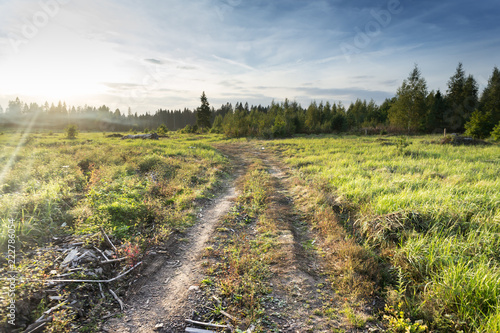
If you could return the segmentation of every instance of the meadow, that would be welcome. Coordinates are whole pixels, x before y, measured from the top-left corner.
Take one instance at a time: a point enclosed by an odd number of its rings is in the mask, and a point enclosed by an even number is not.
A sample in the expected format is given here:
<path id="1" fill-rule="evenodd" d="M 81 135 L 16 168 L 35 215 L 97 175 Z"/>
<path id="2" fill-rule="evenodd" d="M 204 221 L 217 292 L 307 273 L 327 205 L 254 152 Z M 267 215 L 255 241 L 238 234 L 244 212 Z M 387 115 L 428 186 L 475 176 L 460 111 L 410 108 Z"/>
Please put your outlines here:
<path id="1" fill-rule="evenodd" d="M 380 312 L 363 321 L 352 314 L 351 327 L 363 328 L 367 321 L 379 322 L 392 332 L 456 331 L 475 332 L 498 332 L 500 328 L 500 147 L 496 144 L 461 146 L 442 144 L 439 136 L 416 136 L 412 137 L 311 135 L 277 140 L 228 140 L 221 135 L 199 135 L 171 133 L 159 140 L 125 140 L 102 133 L 81 133 L 71 140 L 63 133 L 16 133 L 0 134 L 0 246 L 6 250 L 12 220 L 15 227 L 18 278 L 47 279 L 59 268 L 53 264 L 60 256 L 51 244 L 65 237 L 81 237 L 88 249 L 104 244 L 101 227 L 119 248 L 118 253 L 137 260 L 152 247 L 165 244 L 197 222 L 197 204 L 214 197 L 221 182 L 238 163 L 252 163 L 240 185 L 242 192 L 230 213 L 217 229 L 221 244 L 207 247 L 207 256 L 213 261 L 206 285 L 216 284 L 234 312 L 244 309 L 244 322 L 249 324 L 266 317 L 262 302 L 271 291 L 270 280 L 277 278 L 283 250 L 277 241 L 285 227 L 276 207 L 278 188 L 289 189 L 295 205 L 287 203 L 285 209 L 296 209 L 303 227 L 311 228 L 311 236 L 300 246 L 325 258 L 332 293 L 337 294 L 315 311 L 325 318 L 343 304 L 344 309 L 339 314 L 361 310 L 375 295 L 382 300 Z M 42 292 L 42 284 L 26 281 L 16 286 L 16 300 L 20 309 L 21 324 L 29 323 L 53 305 Z M 47 331 L 96 331 L 97 322 L 75 326 L 75 313 L 63 313 Z M 72 292 L 81 296 L 100 292 L 95 287 L 70 285 L 60 302 Z M 290 179 L 278 186 L 270 175 L 273 168 L 287 167 Z M 87 316 L 97 318 L 113 310 L 103 302 Z M 240 155 L 240 162 L 222 152 L 228 142 L 233 155 Z M 7 298 L 1 298 L 0 315 L 5 318 Z M 1 274 L 6 278 L 8 266 L 4 255 Z M 337 321 L 332 320 L 324 327 L 335 327 Z M 109 272 L 106 279 L 117 275 Z"/>
<path id="2" fill-rule="evenodd" d="M 461 331 L 496 332 L 500 329 L 500 147 L 496 145 L 474 146 L 456 146 L 440 144 L 440 137 L 429 136 L 404 138 L 390 137 L 363 137 L 309 136 L 269 142 L 267 146 L 279 153 L 295 175 L 331 199 L 320 204 L 334 206 L 346 231 L 385 266 L 390 275 L 381 282 L 386 303 L 387 318 L 393 331 L 405 331 L 413 321 L 423 320 L 434 331 Z"/>
<path id="3" fill-rule="evenodd" d="M 220 180 L 224 176 L 228 160 L 207 143 L 218 140 L 217 135 L 206 138 L 173 134 L 159 140 L 122 140 L 118 137 L 109 137 L 104 133 L 80 133 L 75 139 L 68 139 L 65 133 L 25 133 L 19 132 L 0 135 L 1 186 L 0 191 L 0 244 L 2 252 L 7 250 L 9 219 L 15 227 L 16 271 L 18 278 L 43 279 L 50 277 L 58 267 L 53 261 L 59 256 L 50 244 L 67 237 L 80 236 L 89 245 L 99 246 L 101 226 L 118 247 L 128 245 L 135 253 L 124 253 L 138 260 L 153 245 L 168 241 L 172 234 L 182 232 L 196 221 L 195 202 L 212 197 Z M 18 323 L 36 319 L 23 318 L 22 307 L 28 312 L 37 308 L 39 312 L 50 306 L 45 296 L 32 297 L 41 286 L 32 282 L 21 282 L 17 287 Z M 9 269 L 5 255 L 2 259 L 2 277 L 11 277 L 6 273 Z M 1 312 L 6 311 L 7 298 L 2 298 Z"/>

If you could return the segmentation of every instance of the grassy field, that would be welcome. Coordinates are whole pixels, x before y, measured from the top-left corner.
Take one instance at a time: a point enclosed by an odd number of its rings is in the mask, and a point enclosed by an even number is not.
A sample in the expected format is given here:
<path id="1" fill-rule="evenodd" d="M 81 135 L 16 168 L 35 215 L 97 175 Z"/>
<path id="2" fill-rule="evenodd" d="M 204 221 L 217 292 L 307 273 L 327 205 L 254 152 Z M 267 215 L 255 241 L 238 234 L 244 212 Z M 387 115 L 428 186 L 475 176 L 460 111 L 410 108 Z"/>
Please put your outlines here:
<path id="1" fill-rule="evenodd" d="M 385 263 L 391 272 L 392 281 L 383 281 L 387 303 L 386 311 L 390 329 L 403 332 L 417 320 L 422 320 L 431 329 L 438 331 L 459 331 L 498 332 L 500 328 L 500 151 L 499 145 L 483 146 L 462 146 L 440 145 L 438 137 L 417 137 L 407 138 L 385 137 L 323 137 L 319 136 L 289 139 L 269 142 L 268 147 L 278 151 L 297 176 L 331 199 L 322 203 L 334 207 L 341 217 L 344 228 L 368 250 L 375 252 L 380 261 Z"/>
<path id="2" fill-rule="evenodd" d="M 131 257 L 136 262 L 152 246 L 165 243 L 176 233 L 182 233 L 196 222 L 196 203 L 212 196 L 231 165 L 238 166 L 212 145 L 233 142 L 232 155 L 251 154 L 244 161 L 252 163 L 240 185 L 242 191 L 231 212 L 218 226 L 215 244 L 206 248 L 208 279 L 203 283 L 217 286 L 230 311 L 241 314 L 245 324 L 264 322 L 270 317 L 260 300 L 267 299 L 280 262 L 285 262 L 279 240 L 285 226 L 279 224 L 276 193 L 282 186 L 288 190 L 303 224 L 312 231 L 304 246 L 324 258 L 335 298 L 316 312 L 326 318 L 331 311 L 353 315 L 349 327 L 362 328 L 367 320 L 356 318 L 376 296 L 382 296 L 381 309 L 370 321 L 380 321 L 392 332 L 456 331 L 475 332 L 499 332 L 500 325 L 500 145 L 464 146 L 442 145 L 438 136 L 402 137 L 308 136 L 269 141 L 227 141 L 220 135 L 196 136 L 173 133 L 157 141 L 123 140 L 100 133 L 82 133 L 75 139 L 69 139 L 62 133 L 7 133 L 0 136 L 0 247 L 6 252 L 13 220 L 18 277 L 43 280 L 60 273 L 55 263 L 62 255 L 50 244 L 66 236 L 81 237 L 88 249 L 102 245 L 101 226 L 116 244 L 119 255 Z M 56 304 L 41 292 L 42 283 L 25 281 L 15 286 L 19 323 L 30 323 Z M 95 331 L 97 323 L 77 324 L 70 310 L 56 312 L 47 331 Z M 71 285 L 60 293 L 59 303 L 73 295 L 80 299 L 99 290 L 94 287 Z M 280 168 L 290 166 L 291 179 L 278 186 L 271 174 L 274 167 Z M 87 305 L 88 317 L 99 317 L 112 311 L 104 300 L 96 306 Z M 7 298 L 1 298 L 0 317 L 6 320 Z M 3 278 L 9 269 L 6 255 L 1 258 Z M 321 323 L 326 328 L 335 327 L 334 320 Z M 264 331 L 277 323 L 269 323 L 258 327 Z M 282 209 L 292 210 L 291 204 L 282 204 Z M 106 280 L 117 274 L 107 272 Z M 2 279 L 2 290 L 9 288 Z M 79 278 L 77 272 L 67 278 Z"/>
<path id="3" fill-rule="evenodd" d="M 218 141 L 218 136 L 202 137 L 175 135 L 155 141 L 151 140 L 122 140 L 118 138 L 110 138 L 101 133 L 82 133 L 75 139 L 67 139 L 63 133 L 47 133 L 35 134 L 11 133 L 0 136 L 1 185 L 0 190 L 0 245 L 3 251 L 7 249 L 9 218 L 15 227 L 17 262 L 16 270 L 19 278 L 42 279 L 50 277 L 57 268 L 54 261 L 58 254 L 44 249 L 33 255 L 33 249 L 50 247 L 51 242 L 66 235 L 85 235 L 85 242 L 100 242 L 98 235 L 101 227 L 113 238 L 117 246 L 128 244 L 133 253 L 123 253 L 137 257 L 151 246 L 167 240 L 172 233 L 183 231 L 195 222 L 194 202 L 212 196 L 219 181 L 224 175 L 228 160 L 209 145 L 209 141 Z M 29 312 L 37 307 L 38 313 L 50 305 L 46 297 L 31 297 L 41 285 L 31 282 L 24 282 L 17 286 L 18 322 L 30 321 L 29 316 L 37 315 Z M 8 308 L 2 303 L 2 320 L 7 318 L 3 313 Z M 2 264 L 7 271 L 6 259 Z M 54 331 L 65 331 L 60 327 Z"/>

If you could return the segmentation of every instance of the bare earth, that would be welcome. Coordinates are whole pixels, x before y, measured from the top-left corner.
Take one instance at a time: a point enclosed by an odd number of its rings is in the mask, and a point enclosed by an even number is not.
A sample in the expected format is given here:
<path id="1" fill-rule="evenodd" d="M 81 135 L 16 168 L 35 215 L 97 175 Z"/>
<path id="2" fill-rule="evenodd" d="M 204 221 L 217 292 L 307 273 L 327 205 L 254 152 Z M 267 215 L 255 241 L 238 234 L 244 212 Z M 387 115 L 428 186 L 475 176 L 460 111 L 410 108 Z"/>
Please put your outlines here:
<path id="1" fill-rule="evenodd" d="M 137 292 L 127 300 L 128 307 L 122 318 L 110 319 L 101 329 L 105 332 L 152 332 L 156 331 L 171 332 L 167 328 L 171 323 L 188 318 L 189 314 L 183 313 L 188 309 L 187 303 L 190 296 L 198 292 L 197 286 L 203 277 L 200 265 L 200 255 L 213 231 L 214 226 L 220 217 L 225 215 L 229 210 L 236 196 L 235 186 L 228 183 L 222 195 L 199 213 L 199 223 L 192 228 L 185 241 L 179 246 L 175 255 L 170 258 L 159 256 L 150 264 L 143 275 L 142 285 Z"/>

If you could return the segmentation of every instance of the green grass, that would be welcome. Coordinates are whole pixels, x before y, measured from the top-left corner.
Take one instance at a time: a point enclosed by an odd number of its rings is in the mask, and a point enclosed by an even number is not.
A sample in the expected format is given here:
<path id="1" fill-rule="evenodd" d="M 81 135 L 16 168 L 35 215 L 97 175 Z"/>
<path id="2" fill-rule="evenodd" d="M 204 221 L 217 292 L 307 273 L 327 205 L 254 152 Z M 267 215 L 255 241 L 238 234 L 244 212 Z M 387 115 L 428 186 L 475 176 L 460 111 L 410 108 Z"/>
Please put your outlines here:
<path id="1" fill-rule="evenodd" d="M 268 146 L 278 151 L 299 177 L 306 179 L 309 184 L 334 197 L 344 214 L 344 226 L 367 247 L 375 249 L 379 252 L 382 260 L 386 260 L 395 268 L 401 268 L 406 286 L 403 309 L 414 319 L 424 319 L 430 328 L 439 331 L 462 329 L 466 331 L 484 331 L 498 324 L 500 300 L 500 149 L 498 145 L 472 147 L 443 145 L 432 143 L 437 137 L 408 137 L 406 147 L 395 138 L 321 136 L 290 139 L 270 142 Z"/>
<path id="2" fill-rule="evenodd" d="M 189 217 L 184 216 L 179 220 L 178 212 L 188 209 L 193 199 L 205 197 L 221 175 L 226 159 L 202 140 L 193 144 L 188 136 L 178 136 L 155 141 L 109 139 L 98 133 L 79 135 L 77 139 L 71 140 L 65 138 L 64 134 L 31 134 L 24 137 L 19 134 L 3 135 L 1 141 L 0 159 L 5 166 L 0 184 L 0 227 L 2 231 L 0 245 L 5 243 L 5 227 L 9 218 L 14 220 L 18 230 L 17 235 L 28 242 L 42 241 L 51 234 L 59 232 L 62 225 L 77 233 L 94 232 L 100 224 L 120 238 L 125 238 L 146 225 L 155 221 L 159 224 L 180 228 L 191 223 Z"/>
<path id="3" fill-rule="evenodd" d="M 270 174 L 260 165 L 256 163 L 250 167 L 250 171 L 245 175 L 242 185 L 242 192 L 237 200 L 237 204 L 220 224 L 219 233 L 215 238 L 217 240 L 215 245 L 205 252 L 207 257 L 210 257 L 215 264 L 206 268 L 206 272 L 215 282 L 215 291 L 228 307 L 227 311 L 238 317 L 240 321 L 240 328 L 255 324 L 255 332 L 263 332 L 268 330 L 264 305 L 264 297 L 272 291 L 270 280 L 272 273 L 271 265 L 275 262 L 279 252 L 275 223 L 267 216 L 269 208 L 268 201 L 272 190 Z M 256 233 L 249 232 L 251 226 L 255 227 Z"/>
<path id="4" fill-rule="evenodd" d="M 3 167 L 0 172 L 0 245 L 4 251 L 7 247 L 9 218 L 14 221 L 17 253 L 33 248 L 50 246 L 53 237 L 72 234 L 89 235 L 87 241 L 97 245 L 103 239 L 99 236 L 100 226 L 104 228 L 117 247 L 133 260 L 137 262 L 148 247 L 168 239 L 173 232 L 182 232 L 195 222 L 195 201 L 211 196 L 224 174 L 229 161 L 208 143 L 220 141 L 221 137 L 214 135 L 198 137 L 173 134 L 159 141 L 127 140 L 106 137 L 101 133 L 80 133 L 76 139 L 68 139 L 64 133 L 33 133 L 27 134 L 11 133 L 0 136 L 0 159 Z M 44 279 L 51 275 L 51 271 L 59 267 L 53 263 L 60 254 L 44 250 L 38 255 L 18 260 L 16 270 L 21 278 Z M 16 299 L 21 307 L 29 309 L 39 293 L 40 284 L 24 282 L 17 285 Z M 1 303 L 0 315 L 8 308 Z M 0 272 L 5 275 L 6 265 Z"/>

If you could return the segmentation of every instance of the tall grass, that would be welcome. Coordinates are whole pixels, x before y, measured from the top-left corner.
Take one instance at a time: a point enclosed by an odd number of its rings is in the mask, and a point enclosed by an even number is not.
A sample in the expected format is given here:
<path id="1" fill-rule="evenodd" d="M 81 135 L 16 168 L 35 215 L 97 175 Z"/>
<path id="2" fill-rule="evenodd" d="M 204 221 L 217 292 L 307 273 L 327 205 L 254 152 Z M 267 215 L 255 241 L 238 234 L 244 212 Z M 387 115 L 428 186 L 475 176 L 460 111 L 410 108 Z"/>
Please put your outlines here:
<path id="1" fill-rule="evenodd" d="M 47 240 L 51 234 L 61 232 L 61 227 L 67 226 L 66 232 L 91 232 L 99 225 L 106 225 L 119 236 L 125 236 L 130 228 L 135 229 L 146 222 L 166 223 L 182 229 L 191 219 L 185 214 L 178 213 L 189 207 L 194 199 L 206 196 L 222 174 L 222 168 L 227 162 L 226 158 L 202 140 L 194 144 L 185 136 L 176 136 L 158 141 L 108 139 L 100 133 L 86 133 L 73 140 L 67 140 L 63 134 L 31 134 L 26 137 L 14 133 L 0 136 L 0 161 L 12 161 L 2 173 L 0 188 L 0 230 L 5 231 L 8 219 L 13 219 L 17 229 L 17 236 L 29 243 Z M 0 244 L 4 244 L 6 232 L 1 232 Z M 164 205 L 169 205 L 169 210 L 163 209 Z"/>
<path id="2" fill-rule="evenodd" d="M 346 137 L 309 137 L 276 141 L 268 145 L 280 151 L 286 162 L 311 184 L 336 197 L 336 201 L 351 213 L 350 230 L 362 238 L 366 246 L 379 249 L 379 253 L 395 267 L 400 267 L 407 286 L 404 301 L 406 311 L 415 319 L 424 319 L 432 330 L 445 331 L 462 329 L 466 331 L 494 331 L 499 322 L 500 284 L 500 147 L 496 145 L 476 147 L 456 147 L 432 143 L 433 137 L 409 138 L 407 147 L 399 147 L 396 138 Z"/>

